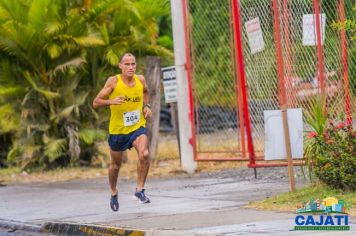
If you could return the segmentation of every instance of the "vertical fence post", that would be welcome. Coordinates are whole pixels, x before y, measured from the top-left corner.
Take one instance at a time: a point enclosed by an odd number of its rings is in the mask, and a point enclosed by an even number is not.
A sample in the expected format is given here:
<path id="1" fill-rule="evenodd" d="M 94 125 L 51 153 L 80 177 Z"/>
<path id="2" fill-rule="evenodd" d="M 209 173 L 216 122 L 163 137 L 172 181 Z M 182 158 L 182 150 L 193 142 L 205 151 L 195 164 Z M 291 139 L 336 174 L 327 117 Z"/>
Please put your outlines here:
<path id="1" fill-rule="evenodd" d="M 319 72 L 317 77 L 318 79 L 321 92 L 322 101 L 324 101 L 325 98 L 326 100 L 325 87 L 324 64 L 324 59 L 322 42 L 321 21 L 321 9 L 320 0 L 313 0 L 315 18 L 316 36 L 317 42 L 317 46 L 318 72 Z M 326 112 L 325 110 L 324 113 Z"/>
<path id="2" fill-rule="evenodd" d="M 348 61 L 348 56 L 347 47 L 348 47 L 345 29 L 343 27 L 340 31 L 341 44 L 342 50 L 342 73 L 344 85 L 345 99 L 345 106 L 347 121 L 350 124 L 352 124 L 352 120 L 350 104 L 349 80 Z M 345 21 L 344 0 L 340 0 L 339 5 L 340 16 L 340 20 L 343 24 Z"/>
<path id="3" fill-rule="evenodd" d="M 286 93 L 285 88 L 284 67 L 283 58 L 282 45 L 280 25 L 280 21 L 278 5 L 278 0 L 272 0 L 273 6 L 274 30 L 276 50 L 277 64 L 277 70 L 279 82 L 279 97 L 280 105 L 282 113 L 282 117 L 284 133 L 286 153 L 287 155 L 288 167 L 289 183 L 290 181 L 291 192 L 295 192 L 295 183 L 293 166 L 290 139 L 287 112 Z"/>
<path id="4" fill-rule="evenodd" d="M 289 23 L 291 17 L 290 13 L 289 4 L 289 0 L 283 0 L 283 27 L 285 43 L 285 47 L 286 67 L 286 71 L 285 69 L 286 77 L 287 87 L 289 90 L 290 84 L 289 78 L 291 77 L 292 73 L 292 68 L 290 52 L 291 51 Z"/>
<path id="5" fill-rule="evenodd" d="M 198 159 L 197 158 L 196 134 L 195 129 L 195 118 L 194 103 L 193 92 L 192 77 L 192 73 L 191 69 L 192 69 L 191 63 L 190 50 L 189 46 L 190 42 L 189 37 L 188 13 L 188 2 L 187 0 L 183 0 L 182 4 L 184 29 L 184 34 L 185 56 L 185 61 L 186 59 L 185 67 L 187 74 L 188 85 L 189 91 L 188 90 L 189 102 L 189 120 L 191 124 L 191 137 L 189 140 L 189 142 L 193 147 L 194 160 Z"/>
<path id="6" fill-rule="evenodd" d="M 148 119 L 147 124 L 147 132 L 149 148 L 149 154 L 151 161 L 155 159 L 157 151 L 158 142 L 159 134 L 159 125 L 160 103 L 160 89 L 161 67 L 161 61 L 160 57 L 154 56 L 147 56 L 145 63 L 145 75 L 149 93 L 149 100 L 151 104 L 151 109 L 154 114 L 151 119 Z"/>
<path id="7" fill-rule="evenodd" d="M 177 101 L 178 109 L 178 113 L 179 125 L 179 131 L 182 169 L 192 174 L 196 170 L 197 166 L 196 162 L 194 161 L 195 157 L 195 142 L 194 119 L 194 113 L 191 78 L 190 71 L 190 60 L 186 61 L 189 56 L 189 48 L 187 44 L 188 42 L 186 15 L 186 0 L 171 0 L 171 6 L 172 22 L 174 45 L 175 61 L 177 82 L 178 102 Z"/>
<path id="8" fill-rule="evenodd" d="M 235 90 L 237 102 L 236 115 L 236 120 L 240 122 L 238 122 L 240 133 L 240 142 L 241 154 L 242 158 L 246 158 L 246 154 L 245 133 L 245 124 L 244 120 L 243 103 L 241 91 L 242 86 L 241 85 L 241 81 L 238 77 L 237 73 L 238 73 L 236 65 L 237 64 L 236 62 L 233 66 L 234 71 L 235 85 Z M 235 32 L 234 29 L 235 19 L 233 15 L 231 16 L 233 13 L 232 1 L 230 1 L 230 7 L 229 5 L 230 13 L 230 19 L 232 19 L 231 24 L 232 31 Z M 236 37 L 233 33 L 233 37 L 231 39 L 231 48 L 236 48 L 235 43 L 235 39 Z M 233 53 L 232 54 L 232 61 L 236 61 L 236 52 L 235 52 Z"/>
<path id="9" fill-rule="evenodd" d="M 241 90 L 241 94 L 243 103 L 245 124 L 247 137 L 248 150 L 249 154 L 249 166 L 253 167 L 255 163 L 256 156 L 255 155 L 252 137 L 252 133 L 250 121 L 249 109 L 248 105 L 247 96 L 246 82 L 245 75 L 243 57 L 243 53 L 241 35 L 241 26 L 240 10 L 238 0 L 232 0 L 233 22 L 233 26 L 235 46 L 235 57 L 236 57 L 235 61 L 236 65 L 235 65 L 240 82 L 239 84 Z M 256 175 L 256 168 L 255 173 Z"/>

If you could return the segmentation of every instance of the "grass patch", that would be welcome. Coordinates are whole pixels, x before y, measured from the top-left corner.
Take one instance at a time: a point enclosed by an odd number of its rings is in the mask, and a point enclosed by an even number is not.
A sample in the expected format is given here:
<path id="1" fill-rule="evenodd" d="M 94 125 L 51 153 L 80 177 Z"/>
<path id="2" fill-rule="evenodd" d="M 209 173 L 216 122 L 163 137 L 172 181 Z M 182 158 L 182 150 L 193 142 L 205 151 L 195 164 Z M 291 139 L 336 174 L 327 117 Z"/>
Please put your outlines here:
<path id="1" fill-rule="evenodd" d="M 103 168 L 98 168 L 90 167 L 92 168 L 80 167 L 74 168 L 59 168 L 54 170 L 46 171 L 37 171 L 30 173 L 23 171 L 19 168 L 0 169 L 0 183 L 5 184 L 24 183 L 43 182 L 47 182 L 45 183 L 64 181 L 76 179 L 82 179 L 93 178 L 103 176 L 105 176 L 107 171 Z"/>
<path id="2" fill-rule="evenodd" d="M 316 199 L 322 199 L 329 196 L 334 197 L 338 199 L 342 199 L 346 202 L 352 206 L 348 213 L 352 216 L 356 216 L 356 192 L 344 192 L 340 190 L 330 188 L 322 184 L 315 184 L 299 189 L 294 193 L 289 192 L 280 194 L 259 202 L 251 202 L 246 208 L 255 208 L 263 210 L 271 210 L 280 211 L 295 212 L 297 206 L 302 204 L 310 200 L 311 198 Z"/>

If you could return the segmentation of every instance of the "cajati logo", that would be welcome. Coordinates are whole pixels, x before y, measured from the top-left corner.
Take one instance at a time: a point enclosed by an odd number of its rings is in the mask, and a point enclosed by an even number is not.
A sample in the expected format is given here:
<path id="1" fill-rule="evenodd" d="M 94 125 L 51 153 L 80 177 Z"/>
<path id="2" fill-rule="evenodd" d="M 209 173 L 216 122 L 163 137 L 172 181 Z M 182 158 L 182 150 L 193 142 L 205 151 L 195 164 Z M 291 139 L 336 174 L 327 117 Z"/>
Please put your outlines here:
<path id="1" fill-rule="evenodd" d="M 345 204 L 344 200 L 339 200 L 334 197 L 328 197 L 322 200 L 318 199 L 312 199 L 304 204 L 303 206 L 298 206 L 296 211 L 297 215 L 295 218 L 295 224 L 294 229 L 297 230 L 350 230 L 348 214 L 347 211 L 350 207 Z"/>

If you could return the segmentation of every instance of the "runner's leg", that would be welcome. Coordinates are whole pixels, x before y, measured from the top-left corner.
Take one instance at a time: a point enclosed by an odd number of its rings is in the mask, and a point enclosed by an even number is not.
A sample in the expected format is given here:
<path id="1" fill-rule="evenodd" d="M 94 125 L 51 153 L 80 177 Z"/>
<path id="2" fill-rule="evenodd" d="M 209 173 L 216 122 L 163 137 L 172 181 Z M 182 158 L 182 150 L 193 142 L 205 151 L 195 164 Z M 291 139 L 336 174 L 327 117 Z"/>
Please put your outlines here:
<path id="1" fill-rule="evenodd" d="M 114 151 L 110 149 L 110 153 L 111 159 L 110 165 L 108 169 L 109 185 L 110 183 L 111 193 L 112 195 L 116 195 L 118 191 L 117 188 L 117 184 L 118 176 L 122 161 L 123 152 Z"/>
<path id="2" fill-rule="evenodd" d="M 134 142 L 133 141 L 133 146 L 136 150 L 138 155 L 138 159 L 139 159 L 137 166 L 137 176 L 138 174 L 137 183 L 137 191 L 139 191 L 143 189 L 145 184 L 150 164 L 148 147 L 148 143 L 147 136 L 143 134 L 136 138 Z"/>

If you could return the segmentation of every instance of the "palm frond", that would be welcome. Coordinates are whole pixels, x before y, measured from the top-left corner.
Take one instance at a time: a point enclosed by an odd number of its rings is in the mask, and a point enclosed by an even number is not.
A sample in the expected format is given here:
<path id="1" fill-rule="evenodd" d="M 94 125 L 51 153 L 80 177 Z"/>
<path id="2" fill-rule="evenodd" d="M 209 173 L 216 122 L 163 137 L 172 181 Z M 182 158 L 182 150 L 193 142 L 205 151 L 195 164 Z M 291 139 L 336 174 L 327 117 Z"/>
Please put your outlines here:
<path id="1" fill-rule="evenodd" d="M 66 25 L 67 22 L 65 20 L 61 22 L 57 21 L 48 22 L 44 30 L 49 36 L 53 35 L 57 33 L 63 29 Z"/>
<path id="2" fill-rule="evenodd" d="M 89 94 L 89 92 L 85 92 L 78 94 L 75 98 L 75 102 L 76 106 L 80 106 L 84 104 L 87 99 L 87 98 Z"/>
<path id="3" fill-rule="evenodd" d="M 44 24 L 46 21 L 46 12 L 52 1 L 50 0 L 32 0 L 28 12 L 28 23 L 36 28 L 41 29 Z"/>
<path id="4" fill-rule="evenodd" d="M 51 114 L 53 115 L 49 118 L 52 120 L 55 120 L 57 124 L 60 120 L 64 119 L 69 118 L 74 110 L 76 106 L 77 105 L 71 105 L 67 107 L 66 107 L 57 114 Z"/>
<path id="5" fill-rule="evenodd" d="M 174 55 L 172 51 L 161 46 L 157 45 L 148 44 L 144 42 L 137 42 L 133 44 L 132 47 L 134 50 L 143 51 L 151 55 L 159 55 L 168 59 L 174 58 L 173 57 Z"/>
<path id="6" fill-rule="evenodd" d="M 68 78 L 65 82 L 64 86 L 61 88 L 60 93 L 61 93 L 63 97 L 69 97 L 77 87 L 79 82 L 81 81 L 82 77 L 78 75 L 75 76 L 71 78 Z"/>
<path id="7" fill-rule="evenodd" d="M 18 145 L 13 145 L 7 154 L 7 161 L 9 164 L 13 164 L 15 163 L 17 158 L 21 156 L 24 150 L 22 146 Z"/>
<path id="8" fill-rule="evenodd" d="M 157 17 L 162 16 L 164 16 L 170 14 L 169 1 L 165 0 L 157 0 L 153 1 L 149 0 L 143 0 L 136 2 L 136 5 L 139 10 L 141 16 L 145 19 L 151 18 L 153 19 L 157 19 Z"/>
<path id="9" fill-rule="evenodd" d="M 83 92 L 85 93 L 81 93 L 75 97 L 75 103 L 63 109 L 57 114 L 51 114 L 53 115 L 49 118 L 52 120 L 56 120 L 54 121 L 58 123 L 58 122 L 63 119 L 67 119 L 71 116 L 73 112 L 77 112 L 76 113 L 78 117 L 79 113 L 78 107 L 84 104 L 86 100 L 89 93 L 90 92 Z"/>
<path id="10" fill-rule="evenodd" d="M 109 33 L 107 28 L 105 24 L 104 24 L 100 27 L 99 28 L 99 29 L 101 33 L 102 38 L 106 46 L 107 45 L 110 43 Z"/>
<path id="11" fill-rule="evenodd" d="M 103 130 L 99 129 L 82 129 L 81 131 L 80 129 L 79 136 L 80 140 L 81 140 L 85 143 L 89 145 L 94 143 L 96 141 L 100 140 L 100 141 L 105 139 L 107 135 L 107 132 Z"/>
<path id="12" fill-rule="evenodd" d="M 44 96 L 49 100 L 52 100 L 60 97 L 60 94 L 56 92 L 53 92 L 49 90 L 39 88 L 36 84 L 35 82 L 31 77 L 29 73 L 27 71 L 23 73 L 24 77 L 32 86 L 34 90 L 38 92 Z"/>
<path id="13" fill-rule="evenodd" d="M 318 133 L 321 136 L 323 132 L 327 121 L 327 117 L 325 113 L 325 109 L 326 105 L 325 100 L 325 98 L 323 102 L 320 98 L 311 101 L 311 110 L 306 109 L 305 115 L 306 119 L 306 123 L 312 127 L 314 131 Z"/>
<path id="14" fill-rule="evenodd" d="M 80 18 L 81 17 L 76 14 L 69 14 L 60 19 L 55 20 L 53 19 L 47 22 L 47 23 L 45 26 L 44 31 L 48 36 L 52 36 L 52 37 L 56 35 L 59 36 L 61 32 L 64 33 L 68 28 L 69 27 L 78 24 L 78 21 Z"/>
<path id="15" fill-rule="evenodd" d="M 10 15 L 5 9 L 0 6 L 0 22 L 3 22 L 9 19 L 10 19 L 11 16 Z"/>
<path id="16" fill-rule="evenodd" d="M 0 36 L 0 50 L 4 51 L 5 52 L 10 55 L 15 56 L 21 56 L 22 52 L 21 49 L 18 44 L 17 44 L 13 41 L 9 39 L 2 36 Z M 3 34 L 0 30 L 0 35 Z"/>
<path id="17" fill-rule="evenodd" d="M 119 57 L 111 48 L 106 52 L 105 57 L 105 58 L 112 66 L 117 65 L 117 64 L 119 61 Z"/>
<path id="18" fill-rule="evenodd" d="M 19 128 L 20 120 L 18 114 L 13 108 L 11 105 L 7 104 L 7 105 L 0 106 L 0 133 L 14 132 L 15 131 Z"/>
<path id="19" fill-rule="evenodd" d="M 89 35 L 91 36 L 74 37 L 73 39 L 76 44 L 83 47 L 94 47 L 101 46 L 105 45 L 105 42 L 101 39 L 93 35 Z"/>
<path id="20" fill-rule="evenodd" d="M 78 58 L 71 59 L 71 60 L 64 63 L 56 66 L 53 71 L 54 71 L 55 74 L 59 72 L 64 73 L 68 68 L 72 67 L 77 68 L 81 66 L 82 64 L 86 63 L 85 59 L 84 59 L 81 57 L 76 57 Z"/>
<path id="21" fill-rule="evenodd" d="M 53 43 L 47 46 L 46 47 L 47 52 L 49 56 L 53 59 L 58 58 L 61 54 L 63 51 L 61 47 L 58 45 Z"/>
<path id="22" fill-rule="evenodd" d="M 20 86 L 0 86 L 0 97 L 4 97 L 15 96 L 20 94 L 24 92 L 24 88 Z"/>
<path id="23" fill-rule="evenodd" d="M 49 161 L 52 162 L 56 160 L 57 158 L 62 156 L 66 154 L 67 140 L 65 139 L 56 139 L 52 138 L 48 140 L 48 141 L 45 145 L 44 149 L 44 153 L 48 158 Z"/>
<path id="24" fill-rule="evenodd" d="M 18 22 L 25 23 L 27 20 L 27 14 L 28 6 L 24 5 L 26 4 L 21 4 L 21 1 L 6 0 L 2 0 L 1 2 L 0 0 L 0 5 L 3 10 L 7 12 L 11 19 L 12 19 Z"/>

